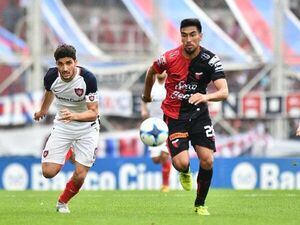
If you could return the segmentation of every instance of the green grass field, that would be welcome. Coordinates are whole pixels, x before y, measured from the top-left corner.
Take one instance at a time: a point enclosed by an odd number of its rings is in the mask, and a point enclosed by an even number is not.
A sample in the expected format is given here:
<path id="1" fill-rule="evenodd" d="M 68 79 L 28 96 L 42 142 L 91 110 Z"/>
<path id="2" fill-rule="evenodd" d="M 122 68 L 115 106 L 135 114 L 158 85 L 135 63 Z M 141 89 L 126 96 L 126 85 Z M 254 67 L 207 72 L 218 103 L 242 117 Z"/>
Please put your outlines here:
<path id="1" fill-rule="evenodd" d="M 20 224 L 24 225 L 63 224 L 77 224 L 92 225 L 96 224 L 111 225 L 184 225 L 200 224 L 211 225 L 215 224 L 222 225 L 287 225 L 300 224 L 300 191 L 263 191 L 259 190 L 251 191 L 239 191 L 233 190 L 211 189 L 207 201 L 211 215 L 205 217 L 196 215 L 193 211 L 193 205 L 195 190 L 190 192 L 180 191 L 172 191 L 166 194 L 155 191 L 82 191 L 69 204 L 71 214 L 59 214 L 55 212 L 55 204 L 59 192 L 51 191 L 0 191 L 0 224 L 5 225 L 15 225 Z"/>

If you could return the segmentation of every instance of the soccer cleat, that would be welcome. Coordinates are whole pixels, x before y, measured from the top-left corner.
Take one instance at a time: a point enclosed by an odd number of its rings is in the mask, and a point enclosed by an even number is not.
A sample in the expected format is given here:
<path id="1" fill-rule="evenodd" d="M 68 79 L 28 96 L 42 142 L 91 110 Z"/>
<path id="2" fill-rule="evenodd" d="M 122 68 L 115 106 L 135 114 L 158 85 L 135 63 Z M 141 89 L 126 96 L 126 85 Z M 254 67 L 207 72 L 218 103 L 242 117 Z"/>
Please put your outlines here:
<path id="1" fill-rule="evenodd" d="M 186 173 L 180 172 L 179 175 L 179 179 L 182 186 L 184 190 L 189 191 L 192 189 L 192 176 L 191 172 Z"/>
<path id="2" fill-rule="evenodd" d="M 67 204 L 59 202 L 57 202 L 56 209 L 57 212 L 62 213 L 70 213 L 70 211 Z"/>
<path id="3" fill-rule="evenodd" d="M 211 214 L 208 212 L 208 207 L 206 206 L 199 206 L 195 207 L 195 211 L 198 215 L 207 216 Z"/>
<path id="4" fill-rule="evenodd" d="M 161 190 L 160 188 L 161 192 L 166 193 L 170 191 L 169 188 L 170 187 L 166 185 L 162 185 Z"/>

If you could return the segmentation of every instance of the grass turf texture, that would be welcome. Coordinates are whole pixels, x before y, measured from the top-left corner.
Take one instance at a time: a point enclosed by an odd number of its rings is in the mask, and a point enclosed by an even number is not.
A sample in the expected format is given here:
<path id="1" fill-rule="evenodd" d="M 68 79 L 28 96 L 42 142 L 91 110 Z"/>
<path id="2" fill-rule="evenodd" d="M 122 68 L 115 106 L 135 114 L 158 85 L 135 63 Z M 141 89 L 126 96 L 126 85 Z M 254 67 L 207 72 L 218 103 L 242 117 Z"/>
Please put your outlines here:
<path id="1" fill-rule="evenodd" d="M 230 225 L 236 224 L 241 225 L 287 225 L 300 224 L 300 194 L 299 190 L 269 191 L 256 190 L 252 191 L 239 191 L 233 190 L 211 189 L 207 201 L 211 215 L 206 217 L 197 215 L 193 212 L 193 206 L 195 190 L 189 192 L 183 191 L 172 191 L 166 194 L 158 191 L 82 191 L 69 204 L 71 214 L 60 214 L 55 211 L 56 199 L 60 192 L 52 191 L 0 191 L 0 223 L 4 225 L 16 225 L 20 224 L 24 225 L 63 224 L 80 224 L 127 225 L 183 225 L 202 224 L 211 225 L 215 224 Z"/>

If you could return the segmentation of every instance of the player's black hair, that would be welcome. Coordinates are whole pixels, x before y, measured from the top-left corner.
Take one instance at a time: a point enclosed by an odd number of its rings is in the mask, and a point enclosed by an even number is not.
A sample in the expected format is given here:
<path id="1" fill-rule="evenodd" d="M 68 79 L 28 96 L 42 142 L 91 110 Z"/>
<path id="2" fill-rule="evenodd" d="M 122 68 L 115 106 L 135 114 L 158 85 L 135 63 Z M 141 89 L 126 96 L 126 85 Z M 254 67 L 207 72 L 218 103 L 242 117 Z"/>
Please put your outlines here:
<path id="1" fill-rule="evenodd" d="M 200 20 L 197 18 L 188 18 L 183 20 L 182 20 L 180 25 L 180 29 L 181 29 L 185 27 L 191 26 L 195 26 L 201 34 L 202 30 L 202 26 Z"/>
<path id="2" fill-rule="evenodd" d="M 54 53 L 54 57 L 56 61 L 60 59 L 61 58 L 69 57 L 73 59 L 74 60 L 76 60 L 76 50 L 72 45 L 64 44 L 66 43 L 59 45 L 56 49 Z"/>

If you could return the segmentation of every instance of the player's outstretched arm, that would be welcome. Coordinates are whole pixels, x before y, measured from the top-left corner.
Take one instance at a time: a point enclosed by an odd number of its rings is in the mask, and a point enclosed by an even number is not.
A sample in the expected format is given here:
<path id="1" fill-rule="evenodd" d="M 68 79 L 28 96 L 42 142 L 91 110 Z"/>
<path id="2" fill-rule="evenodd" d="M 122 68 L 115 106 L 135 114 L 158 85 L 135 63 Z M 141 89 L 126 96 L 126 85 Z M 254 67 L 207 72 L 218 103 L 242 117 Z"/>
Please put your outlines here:
<path id="1" fill-rule="evenodd" d="M 34 120 L 39 121 L 39 120 L 44 118 L 46 115 L 52 102 L 53 102 L 54 96 L 54 94 L 50 91 L 45 91 L 42 103 L 40 110 L 34 113 Z"/>

